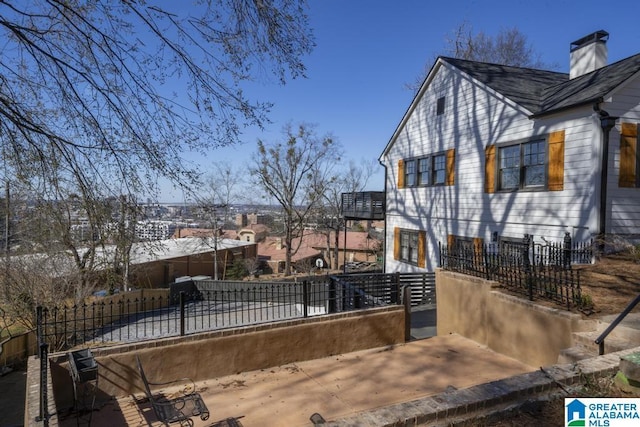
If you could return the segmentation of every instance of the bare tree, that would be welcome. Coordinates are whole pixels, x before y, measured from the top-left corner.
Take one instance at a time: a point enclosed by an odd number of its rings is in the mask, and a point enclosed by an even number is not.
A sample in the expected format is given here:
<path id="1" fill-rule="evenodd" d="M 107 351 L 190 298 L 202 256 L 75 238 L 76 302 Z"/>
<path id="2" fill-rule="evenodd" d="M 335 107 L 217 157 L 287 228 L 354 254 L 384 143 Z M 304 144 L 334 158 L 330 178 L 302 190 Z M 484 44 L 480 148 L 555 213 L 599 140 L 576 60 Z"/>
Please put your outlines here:
<path id="1" fill-rule="evenodd" d="M 181 160 L 184 149 L 199 150 L 237 142 L 243 124 L 264 125 L 270 104 L 245 99 L 240 82 L 262 76 L 266 66 L 281 81 L 305 74 L 301 57 L 309 52 L 313 43 L 307 24 L 304 2 L 277 1 L 269 2 L 237 0 L 198 1 L 194 7 L 186 8 L 180 3 L 153 4 L 125 1 L 2 0 L 0 4 L 0 112 L 0 138 L 3 160 L 22 177 L 47 181 L 60 169 L 81 188 L 93 178 L 109 189 L 117 182 L 132 193 L 144 185 L 152 189 L 158 175 L 187 188 L 197 177 Z"/>
<path id="2" fill-rule="evenodd" d="M 494 37 L 482 31 L 474 33 L 471 25 L 468 21 L 464 21 L 449 34 L 445 38 L 445 45 L 441 55 L 461 59 L 519 67 L 536 68 L 542 68 L 546 67 L 552 69 L 557 68 L 557 65 L 548 65 L 543 62 L 540 55 L 527 40 L 527 36 L 516 27 L 502 28 Z M 436 58 L 432 58 L 426 65 L 422 73 L 411 83 L 407 84 L 408 88 L 415 91 L 420 87 Z"/>
<path id="3" fill-rule="evenodd" d="M 338 172 L 333 180 L 329 181 L 323 188 L 322 197 L 317 210 L 316 209 L 318 231 L 325 235 L 329 257 L 330 268 L 337 269 L 339 266 L 339 233 L 340 229 L 345 227 L 344 221 L 342 217 L 341 207 L 342 203 L 342 193 L 349 193 L 363 191 L 366 187 L 369 180 L 373 174 L 376 163 L 375 160 L 369 161 L 363 160 L 358 164 L 351 160 L 346 169 Z M 329 250 L 332 246 L 334 250 Z M 331 241 L 333 237 L 333 246 Z"/>
<path id="4" fill-rule="evenodd" d="M 269 144 L 259 140 L 257 153 L 255 153 L 250 172 L 267 194 L 275 199 L 283 210 L 285 257 L 285 275 L 291 275 L 291 260 L 299 248 L 292 246 L 296 237 L 300 237 L 314 209 L 323 197 L 324 189 L 334 178 L 333 169 L 340 157 L 340 146 L 329 136 L 318 137 L 310 124 L 300 124 L 295 128 L 290 124 L 283 129 L 284 142 L 280 142 Z"/>
<path id="5" fill-rule="evenodd" d="M 199 0 L 189 8 L 178 2 L 55 0 L 0 0 L 0 140 L 1 178 L 15 188 L 24 188 L 32 205 L 21 218 L 20 229 L 6 254 L 4 282 L 21 295 L 28 291 L 28 301 L 48 302 L 44 295 L 80 299 L 91 290 L 97 269 L 111 268 L 119 272 L 126 285 L 128 254 L 131 248 L 131 228 L 126 217 L 134 215 L 133 196 L 156 192 L 160 176 L 189 191 L 200 175 L 181 158 L 186 150 L 201 151 L 237 142 L 244 125 L 264 126 L 271 103 L 246 98 L 241 82 L 258 78 L 275 78 L 280 84 L 306 73 L 302 59 L 313 48 L 313 38 L 307 23 L 306 2 L 226 0 Z M 106 229 L 117 214 L 105 208 L 105 201 L 123 195 L 128 203 L 119 216 L 120 227 Z M 52 262 L 40 262 L 38 267 L 48 266 L 52 279 L 44 280 L 47 270 L 34 272 L 32 264 L 15 261 L 27 251 Z M 114 266 L 99 266 L 98 250 L 115 241 L 117 245 Z M 88 234 L 77 237 L 74 214 L 84 213 Z M 12 286 L 29 282 L 29 276 L 48 289 Z M 75 266 L 75 274 L 69 273 L 69 264 Z M 73 262 L 59 262 L 60 256 Z M 64 265 L 63 273 L 55 270 Z"/>
<path id="6" fill-rule="evenodd" d="M 206 180 L 206 187 L 205 191 L 207 194 L 201 198 L 214 206 L 219 206 L 222 214 L 223 224 L 228 224 L 230 220 L 229 215 L 231 204 L 246 200 L 245 196 L 242 191 L 245 183 L 245 171 L 240 169 L 234 169 L 229 163 L 219 163 L 217 162 L 212 164 L 212 171 L 208 176 Z"/>

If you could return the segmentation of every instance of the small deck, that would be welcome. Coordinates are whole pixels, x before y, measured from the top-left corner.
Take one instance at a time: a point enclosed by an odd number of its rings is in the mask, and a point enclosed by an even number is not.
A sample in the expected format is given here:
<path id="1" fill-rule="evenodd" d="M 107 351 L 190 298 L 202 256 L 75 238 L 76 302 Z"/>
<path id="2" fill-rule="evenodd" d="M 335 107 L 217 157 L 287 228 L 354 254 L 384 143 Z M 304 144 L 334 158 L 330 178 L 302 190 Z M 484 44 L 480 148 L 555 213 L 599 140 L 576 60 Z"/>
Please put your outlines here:
<path id="1" fill-rule="evenodd" d="M 385 192 L 353 192 L 351 193 L 342 193 L 342 215 L 344 219 L 382 220 L 385 218 Z"/>

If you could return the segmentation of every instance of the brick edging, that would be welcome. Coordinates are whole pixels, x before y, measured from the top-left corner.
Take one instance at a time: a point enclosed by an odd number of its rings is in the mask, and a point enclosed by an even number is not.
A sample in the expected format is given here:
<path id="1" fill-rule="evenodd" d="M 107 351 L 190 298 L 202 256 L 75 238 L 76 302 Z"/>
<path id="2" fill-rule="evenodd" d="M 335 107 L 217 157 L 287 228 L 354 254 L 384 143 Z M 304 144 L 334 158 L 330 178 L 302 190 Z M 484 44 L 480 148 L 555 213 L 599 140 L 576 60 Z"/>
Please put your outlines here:
<path id="1" fill-rule="evenodd" d="M 454 421 L 464 421 L 483 411 L 497 411 L 509 405 L 526 399 L 550 394 L 556 391 L 561 391 L 561 387 L 582 383 L 585 378 L 594 378 L 612 375 L 617 372 L 621 356 L 640 351 L 640 347 L 629 349 L 568 364 L 553 365 L 540 370 L 470 387 L 465 389 L 451 391 L 428 397 L 384 407 L 374 410 L 360 413 L 325 423 L 326 427 L 368 426 L 383 427 L 394 427 L 415 426 L 424 423 L 431 425 L 448 425 Z"/>

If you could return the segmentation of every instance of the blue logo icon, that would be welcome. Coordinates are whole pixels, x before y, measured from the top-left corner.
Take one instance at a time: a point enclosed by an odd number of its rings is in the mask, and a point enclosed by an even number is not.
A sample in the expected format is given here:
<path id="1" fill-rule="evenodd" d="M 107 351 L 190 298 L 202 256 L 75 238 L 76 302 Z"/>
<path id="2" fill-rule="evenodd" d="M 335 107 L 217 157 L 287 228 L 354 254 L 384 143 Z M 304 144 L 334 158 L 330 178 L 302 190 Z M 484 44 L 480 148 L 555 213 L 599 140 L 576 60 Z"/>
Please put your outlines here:
<path id="1" fill-rule="evenodd" d="M 571 427 L 584 427 L 586 424 L 586 405 L 578 399 L 573 400 L 573 401 L 566 405 L 566 410 L 565 412 L 567 416 L 566 422 L 566 426 Z"/>

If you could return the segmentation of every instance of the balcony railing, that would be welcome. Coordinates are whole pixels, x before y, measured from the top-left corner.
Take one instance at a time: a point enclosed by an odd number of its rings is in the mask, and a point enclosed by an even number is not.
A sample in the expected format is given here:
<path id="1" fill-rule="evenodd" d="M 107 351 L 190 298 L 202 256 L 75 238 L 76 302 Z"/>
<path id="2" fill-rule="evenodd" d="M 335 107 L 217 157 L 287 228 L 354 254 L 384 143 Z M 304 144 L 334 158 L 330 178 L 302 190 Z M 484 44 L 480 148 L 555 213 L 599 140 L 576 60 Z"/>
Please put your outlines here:
<path id="1" fill-rule="evenodd" d="M 355 219 L 382 220 L 385 216 L 385 192 L 353 192 L 351 193 L 342 193 L 342 215 L 344 218 Z"/>

